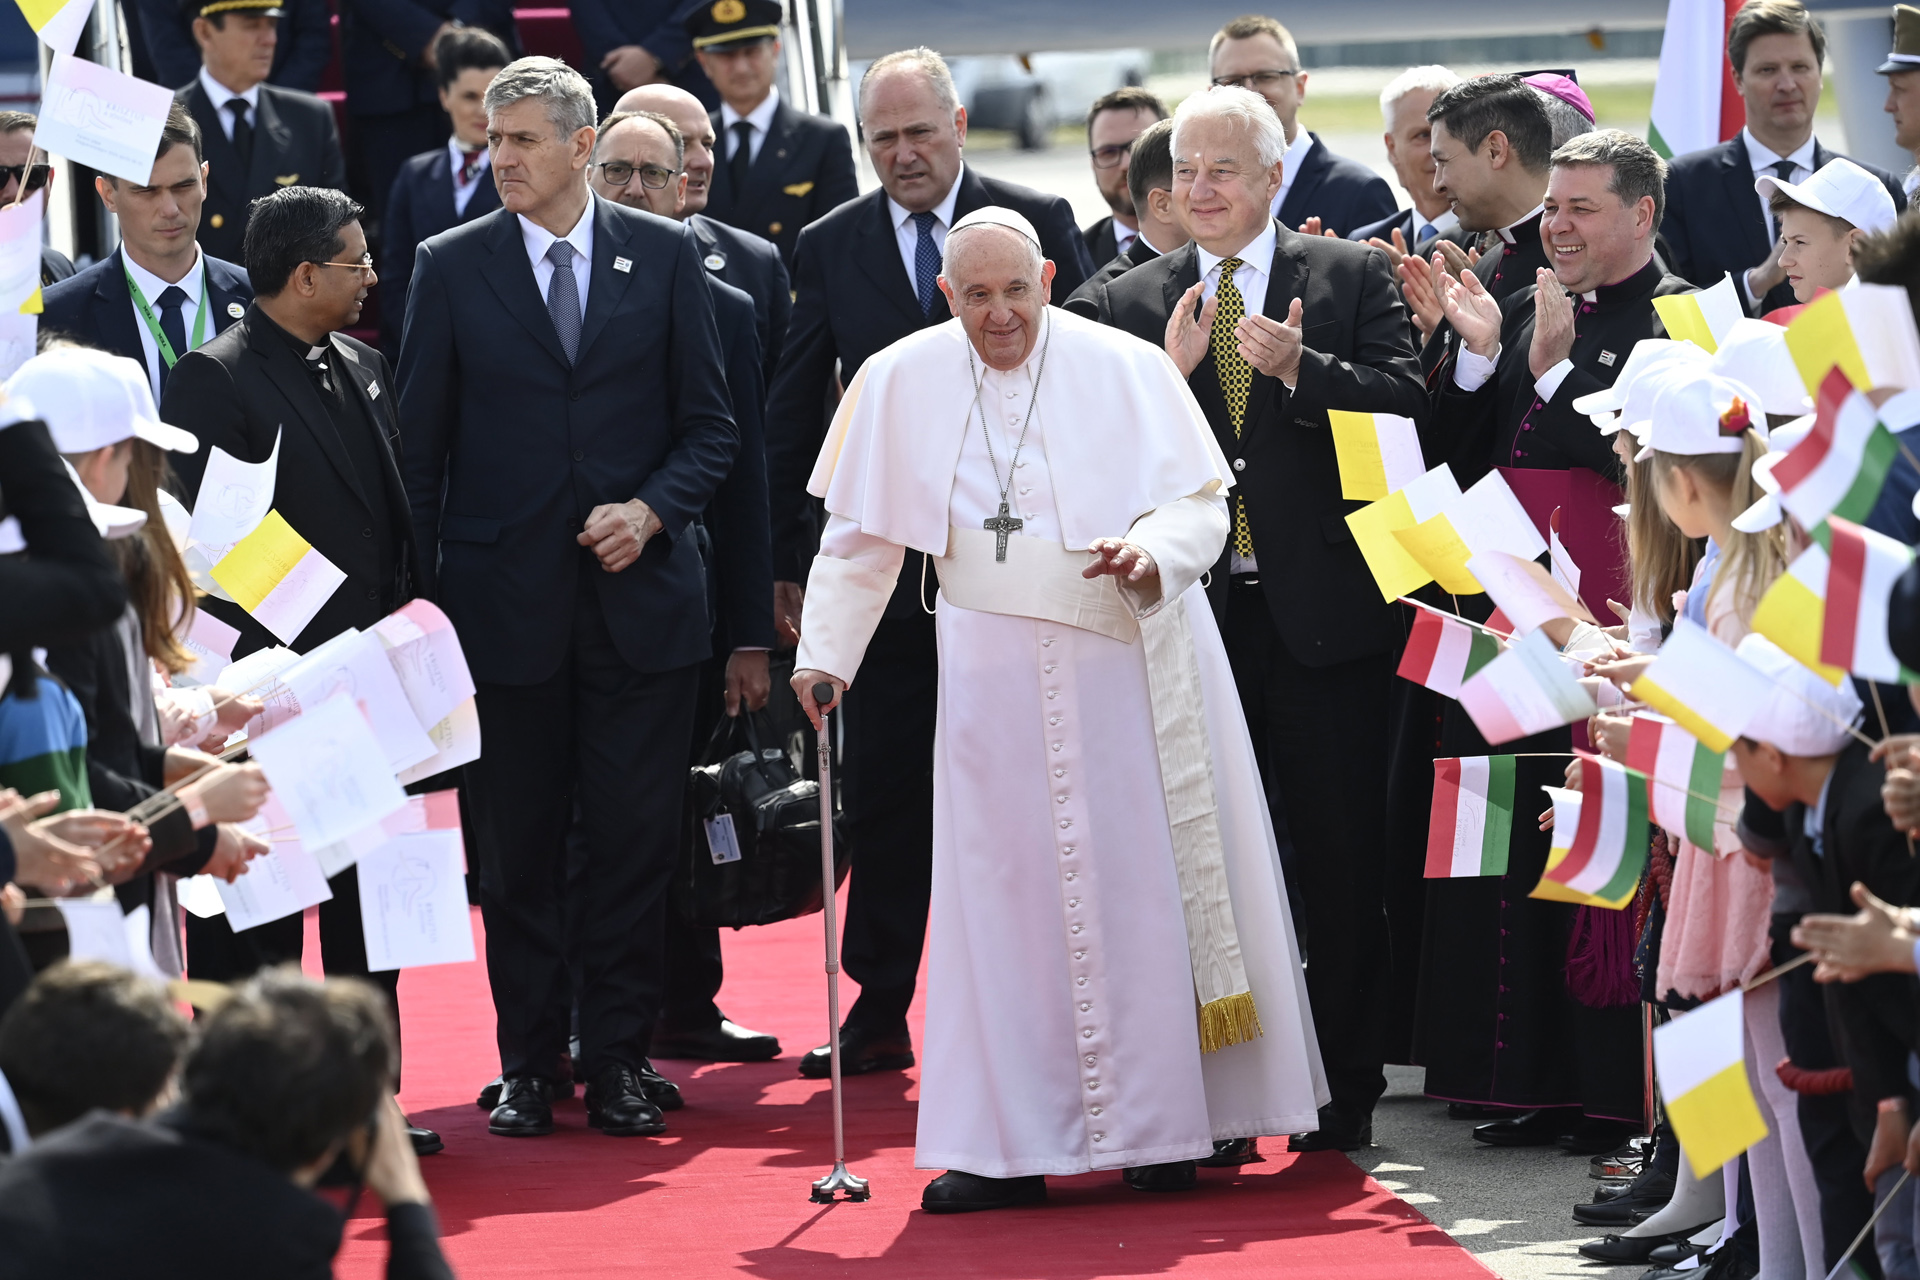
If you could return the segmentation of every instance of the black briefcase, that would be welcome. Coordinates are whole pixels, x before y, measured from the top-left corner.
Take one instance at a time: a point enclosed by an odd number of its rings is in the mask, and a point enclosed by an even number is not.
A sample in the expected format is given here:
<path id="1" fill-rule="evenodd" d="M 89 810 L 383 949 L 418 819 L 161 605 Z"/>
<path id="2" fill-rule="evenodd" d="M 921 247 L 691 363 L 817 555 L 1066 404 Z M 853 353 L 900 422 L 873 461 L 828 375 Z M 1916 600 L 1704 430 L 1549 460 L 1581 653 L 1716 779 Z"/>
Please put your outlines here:
<path id="1" fill-rule="evenodd" d="M 767 743 L 769 736 L 757 715 L 744 713 L 737 717 L 722 717 L 700 765 L 691 769 L 680 865 L 672 886 L 673 905 L 687 922 L 697 926 L 737 928 L 778 922 L 822 910 L 819 783 L 799 776 L 785 750 Z M 835 889 L 845 880 L 849 865 L 848 847 L 838 815 L 834 823 Z"/>

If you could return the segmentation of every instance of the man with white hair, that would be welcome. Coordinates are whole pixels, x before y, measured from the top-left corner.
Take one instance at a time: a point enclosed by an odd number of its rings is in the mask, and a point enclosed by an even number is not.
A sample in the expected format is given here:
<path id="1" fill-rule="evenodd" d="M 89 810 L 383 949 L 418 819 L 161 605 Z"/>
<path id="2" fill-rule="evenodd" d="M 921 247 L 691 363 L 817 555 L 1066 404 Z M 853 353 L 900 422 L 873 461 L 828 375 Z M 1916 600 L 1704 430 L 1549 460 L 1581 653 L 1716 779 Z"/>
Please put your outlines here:
<path id="1" fill-rule="evenodd" d="M 1119 1168 L 1143 1191 L 1190 1190 L 1215 1144 L 1308 1125 L 1325 1094 L 1273 836 L 1225 653 L 1199 583 L 1226 540 L 1229 470 L 1198 403 L 1159 350 L 1048 304 L 1055 275 L 1030 221 L 1008 208 L 983 208 L 954 223 L 938 283 L 956 316 L 871 356 L 848 387 L 808 485 L 829 516 L 810 578 L 793 689 L 818 726 L 815 684 L 856 688 L 909 549 L 923 553 L 938 575 L 939 731 L 934 754 L 932 945 L 916 1165 L 947 1170 L 922 1195 L 928 1212 L 960 1212 L 1039 1202 L 1048 1176 Z"/>
<path id="2" fill-rule="evenodd" d="M 1240 88 L 1217 88 L 1185 99 L 1173 117 L 1174 204 L 1194 242 L 1115 278 L 1102 295 L 1102 319 L 1167 350 L 1199 401 L 1234 470 L 1233 535 L 1213 571 L 1209 590 L 1271 797 L 1285 819 L 1297 856 L 1290 867 L 1304 907 L 1310 993 L 1333 1102 L 1294 1147 L 1356 1149 L 1370 1141 L 1372 1109 L 1385 1084 L 1376 1022 L 1381 959 L 1387 950 L 1382 908 L 1389 703 L 1401 626 L 1393 605 L 1383 600 L 1344 519 L 1361 504 L 1344 499 L 1328 414 L 1333 410 L 1419 416 L 1425 403 L 1407 318 L 1385 253 L 1366 245 L 1290 231 L 1268 213 L 1288 155 L 1279 121 L 1259 96 Z"/>
<path id="3" fill-rule="evenodd" d="M 1447 198 L 1434 190 L 1433 178 L 1435 167 L 1431 154 L 1432 127 L 1426 115 L 1436 96 L 1460 82 L 1460 77 L 1442 65 L 1413 66 L 1396 77 L 1381 91 L 1380 102 L 1385 128 L 1383 139 L 1398 181 L 1413 205 L 1352 231 L 1347 238 L 1383 249 L 1395 265 L 1409 250 L 1423 257 L 1432 253 L 1434 242 L 1443 238 L 1463 244 L 1462 227 Z"/>
<path id="4" fill-rule="evenodd" d="M 947 66 L 934 51 L 918 48 L 886 55 L 869 65 L 858 90 L 862 137 L 880 187 L 836 209 L 802 231 L 794 259 L 795 302 L 782 357 L 768 396 L 766 425 L 778 625 L 787 639 L 797 636 L 805 571 L 818 537 L 807 480 L 827 431 L 826 407 L 874 353 L 951 315 L 936 283 L 947 230 L 967 214 L 990 205 L 1013 209 L 1035 226 L 1043 251 L 1055 265 L 1054 290 L 1064 298 L 1094 270 L 1066 200 L 975 173 L 962 162 L 967 122 Z M 850 1073 L 904 1069 L 914 1062 L 906 1020 L 920 968 L 931 871 L 935 691 L 938 673 L 933 625 L 919 591 L 921 564 L 910 564 L 872 643 L 860 691 L 849 699 L 844 720 L 844 802 L 853 862 L 844 937 L 844 966 L 862 989 L 841 1030 L 843 1068 Z M 828 1053 L 823 1045 L 801 1059 L 800 1072 L 814 1079 L 828 1076 Z"/>

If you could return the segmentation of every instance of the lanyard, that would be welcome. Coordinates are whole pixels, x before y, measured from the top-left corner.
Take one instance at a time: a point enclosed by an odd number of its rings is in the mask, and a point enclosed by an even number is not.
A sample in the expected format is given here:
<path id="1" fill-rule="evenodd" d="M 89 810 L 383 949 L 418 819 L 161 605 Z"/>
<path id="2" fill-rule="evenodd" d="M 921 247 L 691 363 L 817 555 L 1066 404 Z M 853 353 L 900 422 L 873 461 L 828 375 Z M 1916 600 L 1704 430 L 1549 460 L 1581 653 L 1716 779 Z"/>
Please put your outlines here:
<path id="1" fill-rule="evenodd" d="M 161 359 L 168 370 L 175 366 L 179 357 L 164 333 L 153 311 L 127 268 L 126 280 L 137 310 L 153 338 Z M 206 272 L 202 267 L 202 288 L 192 334 L 189 341 L 189 351 L 198 347 L 204 342 L 209 305 Z"/>

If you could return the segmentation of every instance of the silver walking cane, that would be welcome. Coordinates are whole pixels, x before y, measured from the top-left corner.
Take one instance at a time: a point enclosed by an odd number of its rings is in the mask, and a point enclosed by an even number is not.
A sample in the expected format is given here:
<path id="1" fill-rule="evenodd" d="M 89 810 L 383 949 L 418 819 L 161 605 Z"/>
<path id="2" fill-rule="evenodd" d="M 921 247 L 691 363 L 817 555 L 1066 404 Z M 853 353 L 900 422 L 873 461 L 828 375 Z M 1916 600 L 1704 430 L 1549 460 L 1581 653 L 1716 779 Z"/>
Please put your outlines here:
<path id="1" fill-rule="evenodd" d="M 835 1163 L 829 1175 L 811 1184 L 811 1202 L 833 1204 L 843 1192 L 847 1201 L 862 1202 L 870 1199 L 869 1181 L 851 1174 L 845 1161 L 841 1061 L 839 1038 L 839 955 L 833 825 L 831 722 L 825 709 L 834 699 L 833 685 L 823 682 L 813 685 L 812 696 L 821 710 L 821 727 L 817 735 L 817 768 L 819 780 L 823 902 L 825 926 L 825 958 L 829 1011 L 829 1046 Z"/>

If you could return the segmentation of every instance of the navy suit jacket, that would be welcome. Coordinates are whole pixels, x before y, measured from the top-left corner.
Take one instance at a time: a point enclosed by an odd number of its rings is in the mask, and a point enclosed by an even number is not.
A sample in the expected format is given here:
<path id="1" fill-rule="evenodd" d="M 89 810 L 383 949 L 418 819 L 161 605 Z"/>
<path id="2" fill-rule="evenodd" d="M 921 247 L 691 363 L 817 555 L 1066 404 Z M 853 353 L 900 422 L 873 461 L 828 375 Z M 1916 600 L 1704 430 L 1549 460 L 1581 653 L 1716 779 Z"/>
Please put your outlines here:
<path id="1" fill-rule="evenodd" d="M 773 586 L 764 441 L 765 386 L 755 299 L 710 271 L 707 279 L 713 294 L 716 322 L 725 357 L 728 388 L 740 440 L 735 461 L 702 518 L 712 545 L 709 573 L 716 650 L 726 653 L 741 647 L 772 648 L 777 644 L 772 606 Z"/>
<path id="2" fill-rule="evenodd" d="M 787 269 L 773 243 L 759 236 L 731 227 L 704 214 L 690 214 L 685 220 L 701 245 L 702 261 L 712 277 L 746 293 L 754 305 L 757 345 L 763 368 L 760 396 L 764 400 L 766 386 L 770 385 L 781 354 L 792 308 L 792 293 Z"/>
<path id="3" fill-rule="evenodd" d="M 40 331 L 59 334 L 146 365 L 141 338 L 141 323 L 128 288 L 121 248 L 117 248 L 107 258 L 44 291 Z M 230 308 L 238 305 L 242 315 L 254 296 L 246 270 L 203 252 L 210 314 L 209 337 L 220 334 L 239 320 Z"/>
<path id="4" fill-rule="evenodd" d="M 284 16 L 279 20 L 275 53 L 268 83 L 309 93 L 317 91 L 333 52 L 332 14 L 327 0 L 279 0 Z M 183 85 L 197 77 L 203 59 L 179 0 L 133 0 L 138 13 L 138 31 L 158 83 Z M 405 0 L 382 0 L 401 4 Z"/>
<path id="5" fill-rule="evenodd" d="M 695 538 L 686 536 L 733 463 L 739 439 L 730 409 L 724 360 L 698 241 L 681 225 L 591 196 L 594 233 L 586 311 L 574 362 L 567 361 L 526 253 L 518 218 L 504 209 L 429 239 L 417 251 L 398 374 L 406 485 L 419 549 L 419 593 L 437 601 L 455 622 L 476 681 L 533 685 L 553 676 L 567 653 L 578 577 L 587 573 L 618 651 L 635 670 L 658 673 L 701 661 L 710 654 L 705 572 Z M 638 560 L 619 573 L 606 573 L 575 540 L 594 506 L 642 499 L 663 523 Z"/>
<path id="6" fill-rule="evenodd" d="M 1330 230 L 1343 238 L 1354 228 L 1393 214 L 1398 205 L 1386 180 L 1368 166 L 1332 153 L 1318 135 L 1308 132 L 1314 143 L 1301 165 L 1276 216 L 1283 226 L 1296 231 L 1308 217 L 1319 216 L 1323 231 Z"/>
<path id="7" fill-rule="evenodd" d="M 775 242 L 784 261 L 790 266 L 801 230 L 828 212 L 859 195 L 850 141 L 845 127 L 836 121 L 795 110 L 783 98 L 777 105 L 765 139 L 750 166 L 742 191 L 734 191 L 726 153 L 729 145 L 719 110 L 709 115 L 717 137 L 715 166 L 705 215 Z"/>
<path id="8" fill-rule="evenodd" d="M 396 176 L 384 214 L 379 280 L 382 346 L 391 359 L 397 357 L 401 327 L 418 244 L 443 231 L 481 217 L 499 208 L 501 203 L 490 170 L 481 175 L 463 214 L 455 211 L 450 152 L 443 146 L 407 159 Z"/>
<path id="9" fill-rule="evenodd" d="M 309 93 L 278 88 L 270 84 L 261 86 L 250 166 L 243 166 L 196 74 L 174 97 L 188 108 L 202 131 L 204 156 L 209 166 L 208 189 L 196 238 L 209 255 L 232 262 L 243 261 L 244 228 L 251 201 L 290 184 L 345 189 L 346 169 L 334 116 L 327 103 Z"/>
<path id="10" fill-rule="evenodd" d="M 1743 135 L 1738 134 L 1723 143 L 1675 158 L 1668 167 L 1665 214 L 1660 229 L 1667 245 L 1669 270 L 1703 289 L 1714 285 L 1725 273 L 1737 275 L 1764 262 L 1772 249 L 1771 229 L 1764 217 Z M 1883 182 L 1899 211 L 1907 205 L 1900 180 L 1879 167 L 1855 160 Z M 1790 285 L 1783 282 L 1763 298 L 1760 313 L 1795 304 Z M 1838 157 L 1815 140 L 1814 169 Z"/>
<path id="11" fill-rule="evenodd" d="M 435 75 L 419 61 L 442 24 L 450 20 L 487 30 L 500 37 L 516 57 L 520 48 L 511 0 L 342 0 L 342 79 L 350 112 L 356 116 L 395 114 L 419 106 L 438 106 Z"/>

